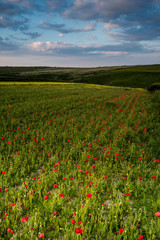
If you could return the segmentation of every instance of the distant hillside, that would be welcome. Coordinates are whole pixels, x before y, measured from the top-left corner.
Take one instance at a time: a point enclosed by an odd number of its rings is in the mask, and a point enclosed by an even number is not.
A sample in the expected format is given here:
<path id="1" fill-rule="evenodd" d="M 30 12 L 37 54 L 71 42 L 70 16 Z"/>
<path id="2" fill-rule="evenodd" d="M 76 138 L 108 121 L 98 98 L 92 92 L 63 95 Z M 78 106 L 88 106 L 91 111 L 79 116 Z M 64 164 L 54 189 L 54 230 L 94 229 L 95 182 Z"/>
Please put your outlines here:
<path id="1" fill-rule="evenodd" d="M 0 82 L 10 82 L 8 81 L 17 82 L 35 82 L 33 81 L 40 82 L 69 82 L 95 84 L 114 86 L 130 87 L 135 88 L 147 88 L 150 84 L 155 83 L 160 83 L 160 65 L 140 65 L 136 66 L 121 66 L 109 67 L 87 68 L 68 68 L 46 67 L 0 67 Z"/>

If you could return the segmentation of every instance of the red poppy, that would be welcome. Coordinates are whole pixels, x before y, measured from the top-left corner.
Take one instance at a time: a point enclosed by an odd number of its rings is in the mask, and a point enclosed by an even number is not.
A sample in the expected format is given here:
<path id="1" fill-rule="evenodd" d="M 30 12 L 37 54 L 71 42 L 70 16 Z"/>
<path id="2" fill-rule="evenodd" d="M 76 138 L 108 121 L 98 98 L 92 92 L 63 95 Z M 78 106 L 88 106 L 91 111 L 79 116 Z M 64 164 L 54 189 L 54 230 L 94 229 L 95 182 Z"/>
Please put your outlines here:
<path id="1" fill-rule="evenodd" d="M 48 199 L 48 196 L 45 196 L 44 198 L 45 200 Z"/>
<path id="2" fill-rule="evenodd" d="M 93 195 L 91 194 L 87 194 L 86 197 L 91 197 Z"/>
<path id="3" fill-rule="evenodd" d="M 53 211 L 53 214 L 56 215 L 57 211 Z"/>
<path id="4" fill-rule="evenodd" d="M 142 181 L 142 177 L 139 177 L 139 180 Z"/>
<path id="5" fill-rule="evenodd" d="M 28 217 L 26 216 L 27 217 L 23 217 L 21 220 L 21 222 L 28 221 Z"/>
<path id="6" fill-rule="evenodd" d="M 155 215 L 158 217 L 160 217 L 160 212 L 156 212 Z"/>
<path id="7" fill-rule="evenodd" d="M 76 233 L 79 234 L 80 232 L 81 236 L 83 231 L 82 228 L 76 228 Z"/>
<path id="8" fill-rule="evenodd" d="M 153 178 L 156 178 L 156 175 L 152 175 Z"/>
<path id="9" fill-rule="evenodd" d="M 59 194 L 59 197 L 63 197 L 63 194 Z"/>
<path id="10" fill-rule="evenodd" d="M 11 207 L 15 206 L 15 204 L 13 203 L 11 203 Z"/>
<path id="11" fill-rule="evenodd" d="M 123 231 L 125 230 L 120 228 L 119 231 L 121 233 L 125 232 Z"/>
<path id="12" fill-rule="evenodd" d="M 44 238 L 44 234 L 43 233 L 39 233 L 39 238 Z"/>
<path id="13" fill-rule="evenodd" d="M 139 239 L 143 239 L 143 236 L 141 235 L 137 238 Z"/>
<path id="14" fill-rule="evenodd" d="M 129 193 L 124 194 L 127 196 L 128 196 L 132 195 Z"/>
<path id="15" fill-rule="evenodd" d="M 72 220 L 72 224 L 75 224 L 77 222 L 74 220 Z"/>

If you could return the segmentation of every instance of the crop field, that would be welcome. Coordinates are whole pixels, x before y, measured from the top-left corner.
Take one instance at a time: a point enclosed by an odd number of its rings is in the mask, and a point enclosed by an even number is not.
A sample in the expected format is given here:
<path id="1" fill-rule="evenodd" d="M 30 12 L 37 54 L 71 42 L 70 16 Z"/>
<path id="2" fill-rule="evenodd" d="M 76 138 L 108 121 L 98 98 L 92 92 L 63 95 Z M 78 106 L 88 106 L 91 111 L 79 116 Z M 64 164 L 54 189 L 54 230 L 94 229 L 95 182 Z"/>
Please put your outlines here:
<path id="1" fill-rule="evenodd" d="M 83 84 L 23 84 L 12 85 L 0 84 L 0 240 L 36 240 L 40 239 L 57 240 L 136 240 L 140 239 L 149 240 L 160 240 L 160 99 L 159 90 L 152 94 L 145 90 L 141 91 L 137 89 L 87 85 Z"/>

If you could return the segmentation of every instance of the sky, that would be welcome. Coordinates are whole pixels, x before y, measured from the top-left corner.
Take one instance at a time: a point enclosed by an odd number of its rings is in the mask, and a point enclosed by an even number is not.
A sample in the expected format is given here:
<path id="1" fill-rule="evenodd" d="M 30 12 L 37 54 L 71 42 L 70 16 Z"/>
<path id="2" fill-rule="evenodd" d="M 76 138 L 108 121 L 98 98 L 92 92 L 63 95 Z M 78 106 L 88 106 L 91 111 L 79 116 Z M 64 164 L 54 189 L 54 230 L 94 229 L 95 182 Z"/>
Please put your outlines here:
<path id="1" fill-rule="evenodd" d="M 70 67 L 91 67 L 110 66 L 154 64 L 160 63 L 160 0 L 33 0 L 0 0 L 0 66 L 35 66 Z"/>

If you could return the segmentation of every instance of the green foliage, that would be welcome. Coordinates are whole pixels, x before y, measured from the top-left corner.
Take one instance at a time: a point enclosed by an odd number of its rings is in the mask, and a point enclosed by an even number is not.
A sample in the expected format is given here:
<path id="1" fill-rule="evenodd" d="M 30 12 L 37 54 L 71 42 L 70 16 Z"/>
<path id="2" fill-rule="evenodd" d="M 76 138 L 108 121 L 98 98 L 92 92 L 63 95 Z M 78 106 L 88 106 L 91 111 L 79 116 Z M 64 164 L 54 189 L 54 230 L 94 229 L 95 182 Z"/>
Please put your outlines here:
<path id="1" fill-rule="evenodd" d="M 149 85 L 148 90 L 151 91 L 155 91 L 160 90 L 160 82 L 158 83 L 151 83 L 153 84 Z"/>
<path id="2" fill-rule="evenodd" d="M 13 239 L 40 240 L 39 233 L 44 233 L 44 239 L 66 239 L 71 240 L 80 239 L 133 240 L 142 235 L 144 239 L 159 239 L 160 219 L 154 214 L 160 211 L 160 188 L 159 184 L 160 176 L 159 170 L 160 142 L 160 137 L 159 133 L 160 125 L 159 111 L 160 107 L 160 97 L 157 91 L 152 94 L 146 91 L 139 91 L 135 89 L 111 88 L 81 84 L 27 85 L 2 85 L 0 89 L 0 214 L 0 239 L 5 240 Z"/>
<path id="3" fill-rule="evenodd" d="M 79 83 L 96 84 L 100 85 L 115 86 L 127 87 L 136 88 L 143 88 L 147 89 L 150 85 L 156 82 L 160 85 L 160 65 L 147 65 L 145 66 L 127 66 L 115 67 L 93 68 L 60 68 L 38 67 L 0 67 L 0 81 L 3 82 L 10 82 L 8 81 L 15 82 L 58 82 Z"/>

